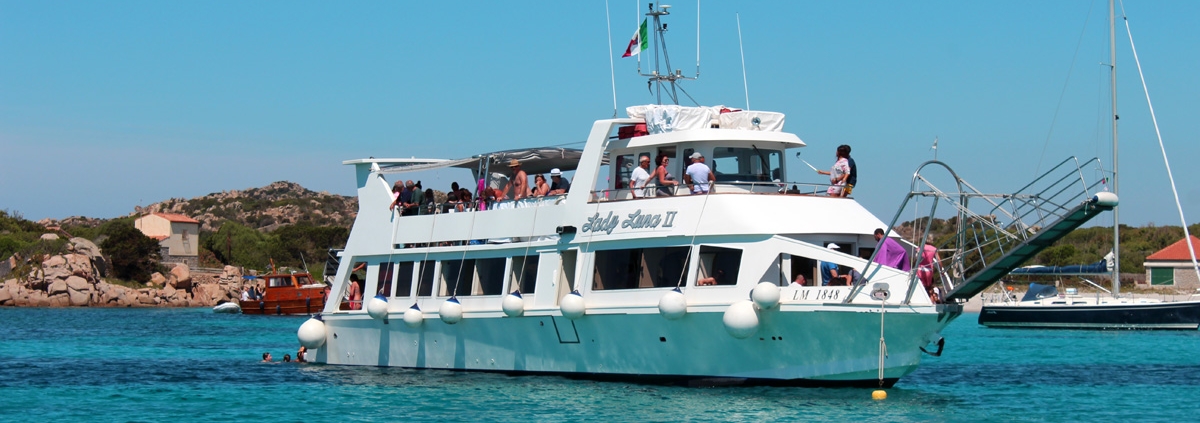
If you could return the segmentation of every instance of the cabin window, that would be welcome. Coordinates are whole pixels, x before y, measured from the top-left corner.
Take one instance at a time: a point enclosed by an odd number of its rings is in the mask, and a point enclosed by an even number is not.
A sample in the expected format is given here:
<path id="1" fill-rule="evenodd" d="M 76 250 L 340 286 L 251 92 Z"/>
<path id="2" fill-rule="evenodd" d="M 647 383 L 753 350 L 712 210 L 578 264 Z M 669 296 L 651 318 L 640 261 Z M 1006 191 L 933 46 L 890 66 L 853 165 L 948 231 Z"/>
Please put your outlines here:
<path id="1" fill-rule="evenodd" d="M 777 179 L 782 180 L 781 162 L 782 152 L 778 150 L 773 150 L 760 148 L 730 147 L 718 147 L 713 150 L 710 166 L 717 182 L 754 182 L 771 181 Z"/>
<path id="2" fill-rule="evenodd" d="M 512 258 L 511 289 L 519 289 L 522 294 L 530 294 L 534 293 L 536 283 L 539 255 L 530 255 L 528 256 L 520 256 Z"/>
<path id="3" fill-rule="evenodd" d="M 268 278 L 268 287 L 288 287 L 292 286 L 292 284 L 290 276 L 277 276 Z"/>
<path id="4" fill-rule="evenodd" d="M 710 285 L 736 285 L 738 278 L 738 274 L 741 264 L 742 251 L 737 249 L 709 246 L 700 246 L 700 259 L 696 284 L 701 286 Z"/>
<path id="5" fill-rule="evenodd" d="M 401 262 L 399 263 L 394 263 L 396 276 L 394 285 L 396 286 L 392 297 L 410 297 L 413 279 L 414 262 Z"/>
<path id="6" fill-rule="evenodd" d="M 294 275 L 297 284 L 301 286 L 309 285 L 313 283 L 307 275 Z"/>
<path id="7" fill-rule="evenodd" d="M 637 163 L 634 155 L 630 154 L 616 156 L 616 168 L 615 189 L 620 189 L 629 187 L 629 183 L 632 171 L 637 165 Z"/>
<path id="8" fill-rule="evenodd" d="M 595 272 L 593 283 L 593 290 L 629 289 L 663 287 L 673 287 L 678 285 L 686 268 L 689 247 L 665 247 L 655 248 L 596 251 Z"/>
<path id="9" fill-rule="evenodd" d="M 475 295 L 500 295 L 503 293 L 504 269 L 506 262 L 506 258 L 475 259 L 475 279 L 476 283 L 475 290 Z"/>
<path id="10" fill-rule="evenodd" d="M 578 249 L 569 249 L 560 252 L 557 282 L 556 304 L 570 292 L 575 289 L 576 269 L 576 265 L 578 254 Z"/>
<path id="11" fill-rule="evenodd" d="M 464 260 L 445 260 L 441 262 L 441 283 L 439 291 L 439 296 L 466 296 L 475 295 L 472 288 L 472 275 L 474 274 L 475 260 L 471 259 Z"/>
<path id="12" fill-rule="evenodd" d="M 388 262 L 379 264 L 377 274 L 377 282 L 375 286 L 378 287 L 376 294 L 379 295 L 383 295 L 386 297 L 392 296 L 391 292 L 392 282 L 394 278 L 395 263 Z"/>
<path id="13" fill-rule="evenodd" d="M 819 279 L 817 279 L 817 261 L 810 258 L 797 255 L 793 255 L 785 253 L 780 253 L 778 265 L 780 270 L 782 285 L 789 285 L 793 283 L 797 283 L 803 286 L 812 286 L 819 285 Z"/>
<path id="14" fill-rule="evenodd" d="M 434 261 L 424 261 L 419 262 L 418 277 L 418 285 L 417 296 L 431 296 L 434 280 Z"/>

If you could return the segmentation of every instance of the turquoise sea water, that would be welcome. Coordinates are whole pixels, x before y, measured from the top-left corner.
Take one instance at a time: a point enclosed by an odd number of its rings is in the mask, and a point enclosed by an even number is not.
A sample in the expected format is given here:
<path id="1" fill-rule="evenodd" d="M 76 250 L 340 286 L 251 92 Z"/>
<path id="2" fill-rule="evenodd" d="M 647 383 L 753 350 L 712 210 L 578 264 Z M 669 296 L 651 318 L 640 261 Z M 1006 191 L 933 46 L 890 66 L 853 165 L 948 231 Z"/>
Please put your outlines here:
<path id="1" fill-rule="evenodd" d="M 871 389 L 756 388 L 693 388 L 569 380 L 556 377 L 513 377 L 503 375 L 338 366 L 258 363 L 262 352 L 270 350 L 277 359 L 297 349 L 295 330 L 304 318 L 216 315 L 208 309 L 0 309 L 0 421 L 289 422 L 420 421 L 828 421 L 1196 421 L 1200 402 L 1200 332 L 1105 332 L 984 329 L 974 322 L 978 315 L 964 314 L 945 331 L 947 342 L 943 357 L 926 357 L 918 371 L 901 380 L 881 403 L 870 399 Z"/>

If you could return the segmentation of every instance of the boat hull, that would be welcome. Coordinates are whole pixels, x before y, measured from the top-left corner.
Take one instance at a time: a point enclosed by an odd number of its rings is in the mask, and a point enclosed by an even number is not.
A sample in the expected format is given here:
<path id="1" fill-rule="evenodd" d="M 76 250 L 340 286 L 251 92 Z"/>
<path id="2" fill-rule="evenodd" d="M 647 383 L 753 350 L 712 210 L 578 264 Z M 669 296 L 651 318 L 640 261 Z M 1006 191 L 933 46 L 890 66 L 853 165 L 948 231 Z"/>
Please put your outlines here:
<path id="1" fill-rule="evenodd" d="M 987 327 L 1006 328 L 1111 329 L 1143 329 L 1196 330 L 1200 325 L 1200 301 L 1177 302 L 1090 305 L 1073 305 L 1055 306 L 987 305 L 983 306 L 980 313 L 978 323 Z"/>
<path id="2" fill-rule="evenodd" d="M 315 353 L 317 363 L 494 372 L 513 374 L 550 374 L 578 378 L 697 385 L 879 386 L 880 316 L 878 306 L 846 305 L 820 305 L 761 311 L 758 332 L 745 340 L 729 336 L 722 323 L 723 308 L 690 313 L 672 322 L 654 312 L 635 311 L 619 314 L 588 314 L 574 321 L 555 314 L 511 318 L 498 314 L 466 318 L 454 325 L 443 323 L 436 314 L 428 314 L 416 329 L 405 324 L 401 314 L 392 313 L 386 323 L 359 313 L 325 315 L 326 341 Z M 888 350 L 883 381 L 888 386 L 915 370 L 920 361 L 922 347 L 940 338 L 939 331 L 962 311 L 955 306 L 889 307 L 884 324 Z"/>
<path id="3" fill-rule="evenodd" d="M 287 288 L 283 289 L 271 289 L 262 300 L 245 300 L 239 301 L 242 314 L 261 315 L 308 315 L 320 312 L 324 307 L 326 295 L 323 288 Z"/>

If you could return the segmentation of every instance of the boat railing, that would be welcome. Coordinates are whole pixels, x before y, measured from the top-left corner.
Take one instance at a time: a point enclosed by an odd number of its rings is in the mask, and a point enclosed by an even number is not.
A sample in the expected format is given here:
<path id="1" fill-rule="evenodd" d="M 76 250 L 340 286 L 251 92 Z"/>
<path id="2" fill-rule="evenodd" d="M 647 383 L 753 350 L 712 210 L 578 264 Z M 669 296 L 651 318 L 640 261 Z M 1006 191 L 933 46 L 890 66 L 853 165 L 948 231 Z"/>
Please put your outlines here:
<path id="1" fill-rule="evenodd" d="M 902 203 L 888 229 L 888 236 L 894 231 L 918 246 L 923 246 L 936 221 L 952 225 L 955 230 L 952 236 L 936 239 L 932 244 L 939 249 L 939 261 L 933 264 L 939 281 L 933 285 L 938 286 L 944 299 L 965 299 L 985 289 L 1005 274 L 1099 212 L 1084 206 L 1101 187 L 1102 179 L 1090 182 L 1083 177 L 1083 168 L 1100 167 L 1099 160 L 1094 158 L 1083 163 L 1071 156 L 1015 192 L 996 194 L 983 193 L 961 178 L 942 162 L 930 161 L 922 164 L 914 174 L 911 191 Z M 921 170 L 931 165 L 942 168 L 951 176 L 954 189 L 944 190 L 935 185 Z M 920 254 L 914 254 L 906 303 L 910 301 L 917 284 Z M 874 261 L 862 273 L 870 277 L 873 273 Z M 948 206 L 950 213 L 938 213 L 938 205 Z"/>
<path id="2" fill-rule="evenodd" d="M 781 182 L 775 181 L 749 182 L 734 181 L 730 182 L 714 182 L 709 194 L 749 194 L 794 195 L 825 196 L 830 185 L 804 182 Z M 653 185 L 642 188 L 628 188 L 597 190 L 592 191 L 588 203 L 634 200 L 694 195 L 703 195 L 692 193 L 688 185 L 682 183 L 678 185 L 663 186 Z"/>

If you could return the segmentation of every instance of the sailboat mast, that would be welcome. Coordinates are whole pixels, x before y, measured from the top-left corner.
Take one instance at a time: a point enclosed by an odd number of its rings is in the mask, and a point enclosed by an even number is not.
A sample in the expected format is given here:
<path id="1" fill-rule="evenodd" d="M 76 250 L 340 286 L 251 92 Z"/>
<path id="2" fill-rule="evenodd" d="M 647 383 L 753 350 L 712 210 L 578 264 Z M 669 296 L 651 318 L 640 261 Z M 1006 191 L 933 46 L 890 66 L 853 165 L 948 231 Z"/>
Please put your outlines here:
<path id="1" fill-rule="evenodd" d="M 1116 66 L 1115 31 L 1115 13 L 1114 0 L 1109 0 L 1110 42 L 1110 72 L 1112 119 L 1112 152 L 1113 194 L 1119 195 L 1118 189 L 1119 185 L 1118 162 L 1118 136 L 1117 89 Z M 1113 229 L 1114 233 L 1113 248 L 1113 296 L 1119 296 L 1120 290 L 1120 267 L 1119 260 L 1120 256 L 1119 221 L 1118 207 L 1113 207 Z"/>

